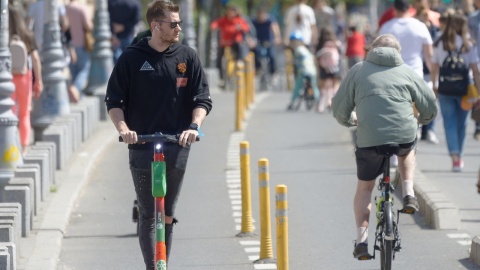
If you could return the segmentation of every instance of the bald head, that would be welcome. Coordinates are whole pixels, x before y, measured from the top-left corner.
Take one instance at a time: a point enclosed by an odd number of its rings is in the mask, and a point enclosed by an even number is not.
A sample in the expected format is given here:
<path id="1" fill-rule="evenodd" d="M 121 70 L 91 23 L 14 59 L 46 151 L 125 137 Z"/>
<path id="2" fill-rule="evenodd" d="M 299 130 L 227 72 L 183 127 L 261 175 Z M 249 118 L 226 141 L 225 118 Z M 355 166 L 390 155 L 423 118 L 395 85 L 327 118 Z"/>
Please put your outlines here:
<path id="1" fill-rule="evenodd" d="M 389 34 L 385 34 L 379 36 L 374 40 L 372 44 L 372 48 L 383 47 L 388 47 L 396 49 L 399 53 L 401 49 L 399 42 L 393 35 Z"/>

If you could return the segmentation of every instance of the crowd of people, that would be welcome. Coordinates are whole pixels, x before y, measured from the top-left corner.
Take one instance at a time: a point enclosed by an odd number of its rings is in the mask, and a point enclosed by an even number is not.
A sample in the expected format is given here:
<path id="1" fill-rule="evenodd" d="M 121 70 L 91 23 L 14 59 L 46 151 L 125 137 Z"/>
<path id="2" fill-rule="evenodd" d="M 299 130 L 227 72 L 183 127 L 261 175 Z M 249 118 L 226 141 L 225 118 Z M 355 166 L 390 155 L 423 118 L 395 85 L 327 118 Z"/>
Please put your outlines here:
<path id="1" fill-rule="evenodd" d="M 49 20 L 45 16 L 45 0 L 40 0 L 33 2 L 14 0 L 9 0 L 8 6 L 9 14 L 9 41 L 13 66 L 25 64 L 25 71 L 12 70 L 13 82 L 15 86 L 15 91 L 12 95 L 15 105 L 11 108 L 19 120 L 19 130 L 22 152 L 25 154 L 31 141 L 31 134 L 30 111 L 32 107 L 32 98 L 39 98 L 44 88 L 42 76 L 42 50 L 46 47 L 44 43 L 44 25 Z M 67 0 L 65 4 L 57 3 L 57 9 L 61 46 L 63 53 L 63 67 L 67 79 L 66 86 L 70 103 L 76 103 L 82 98 L 83 92 L 87 88 L 91 62 L 93 22 L 92 9 L 83 2 L 76 0 Z M 114 57 L 111 61 L 116 61 L 121 53 L 130 43 L 136 31 L 136 26 L 140 19 L 141 6 L 137 0 L 108 0 L 112 41 L 112 49 Z M 15 50 L 12 46 L 16 48 L 25 48 L 23 53 L 20 49 Z"/>
<path id="2" fill-rule="evenodd" d="M 464 84 L 458 89 L 452 84 L 447 87 L 445 81 L 449 81 L 446 64 L 455 57 L 470 76 L 462 78 L 462 82 L 480 88 L 479 58 L 480 54 L 480 11 L 469 8 L 458 10 L 430 5 L 429 0 L 394 0 L 392 6 L 383 13 L 374 34 L 367 25 L 343 21 L 343 16 L 325 0 L 298 0 L 278 18 L 270 14 L 267 6 L 259 7 L 253 18 L 243 15 L 240 8 L 229 4 L 225 9 L 225 14 L 210 23 L 210 30 L 219 30 L 219 45 L 217 63 L 223 83 L 225 78 L 221 62 L 226 48 L 231 47 L 235 60 L 243 59 L 248 51 L 254 51 L 256 67 L 260 67 L 260 50 L 266 48 L 272 82 L 278 80 L 278 54 L 284 49 L 293 55 L 295 83 L 287 110 L 293 110 L 307 76 L 313 86 L 317 113 L 331 112 L 341 125 L 358 127 L 356 154 L 358 183 L 354 203 L 357 237 L 354 253 L 356 259 L 368 254 L 368 224 L 374 180 L 381 172 L 382 164 L 375 147 L 393 143 L 399 145 L 398 158 L 391 161 L 394 165 L 398 165 L 402 180 L 404 207 L 416 211 L 418 206 L 413 189 L 413 176 L 417 139 L 439 144 L 434 125 L 438 107 L 442 117 L 448 154 L 451 159 L 453 172 L 461 172 L 464 165 L 462 157 L 470 111 L 480 107 L 479 102 L 474 98 L 465 99 L 467 90 Z M 169 1 L 155 0 L 149 6 L 146 16 L 149 28 L 137 35 L 136 26 L 141 19 L 141 6 L 137 0 L 108 0 L 114 68 L 108 86 L 106 102 L 112 122 L 127 143 L 135 144 L 137 133 L 153 133 L 159 131 L 173 131 L 181 134 L 180 146 L 171 146 L 170 154 L 182 156 L 179 167 L 166 167 L 181 184 L 188 156 L 188 148 L 199 134 L 199 128 L 212 107 L 207 81 L 196 52 L 181 44 L 181 20 L 178 6 Z M 23 8 L 14 0 L 9 0 L 9 35 L 11 44 L 23 42 L 26 53 L 26 69 L 12 72 L 16 91 L 11 95 L 16 104 L 12 109 L 19 118 L 20 139 L 24 153 L 30 142 L 30 111 L 32 98 L 39 98 L 43 89 L 41 52 L 44 45 L 45 0 L 39 0 Z M 71 102 L 78 102 L 87 86 L 91 48 L 87 36 L 93 29 L 91 9 L 76 0 L 69 0 L 65 6 L 58 4 L 57 9 L 66 69 L 69 73 L 67 87 Z M 130 145 L 130 159 L 132 172 L 138 197 L 141 201 L 142 223 L 141 245 L 147 267 L 151 267 L 151 195 L 144 193 L 149 187 L 143 181 L 151 157 L 145 147 Z M 156 93 L 156 83 L 171 82 L 171 90 L 186 88 L 195 99 L 175 103 L 174 93 Z M 129 104 L 132 110 L 125 114 L 123 102 L 133 102 L 131 96 L 140 85 L 152 80 L 153 84 L 146 85 L 147 94 L 142 94 L 145 104 Z M 172 200 L 167 207 L 168 240 L 170 245 L 176 199 L 180 190 L 179 186 L 174 192 L 166 196 Z M 175 67 L 153 77 L 143 77 L 145 73 L 165 66 L 160 63 L 169 63 Z M 176 106 L 160 106 L 148 97 L 148 92 L 167 102 L 173 102 Z M 145 115 L 164 120 L 158 127 L 140 120 Z M 480 141 L 480 119 L 476 119 L 474 138 Z M 138 62 L 139 68 L 131 71 L 127 62 Z M 131 74 L 134 82 L 126 80 L 125 73 Z M 480 10 L 480 0 L 475 0 L 475 6 Z M 167 115 L 160 114 L 162 110 L 168 110 Z M 177 115 L 178 119 L 170 119 L 170 115 Z M 480 193 L 480 177 L 477 187 Z"/>

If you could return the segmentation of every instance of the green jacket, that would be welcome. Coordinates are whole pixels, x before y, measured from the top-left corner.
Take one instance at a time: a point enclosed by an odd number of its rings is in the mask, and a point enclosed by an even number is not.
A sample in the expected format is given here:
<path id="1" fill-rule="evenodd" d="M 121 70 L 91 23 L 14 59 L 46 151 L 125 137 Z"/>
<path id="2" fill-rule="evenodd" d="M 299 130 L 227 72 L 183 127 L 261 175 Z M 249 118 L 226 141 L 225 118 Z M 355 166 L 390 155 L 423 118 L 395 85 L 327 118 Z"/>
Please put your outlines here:
<path id="1" fill-rule="evenodd" d="M 357 136 L 357 147 L 367 147 L 393 143 L 398 144 L 411 142 L 415 140 L 418 126 L 417 120 L 414 116 L 413 101 L 419 112 L 418 123 L 427 124 L 433 120 L 437 112 L 436 100 L 433 90 L 427 85 L 425 81 L 408 66 L 404 64 L 399 52 L 393 48 L 382 47 L 371 50 L 368 54 L 366 60 L 353 66 L 342 82 L 337 93 L 332 101 L 333 115 L 341 125 L 349 127 L 354 125 L 351 113 L 355 109 L 358 121 Z"/>

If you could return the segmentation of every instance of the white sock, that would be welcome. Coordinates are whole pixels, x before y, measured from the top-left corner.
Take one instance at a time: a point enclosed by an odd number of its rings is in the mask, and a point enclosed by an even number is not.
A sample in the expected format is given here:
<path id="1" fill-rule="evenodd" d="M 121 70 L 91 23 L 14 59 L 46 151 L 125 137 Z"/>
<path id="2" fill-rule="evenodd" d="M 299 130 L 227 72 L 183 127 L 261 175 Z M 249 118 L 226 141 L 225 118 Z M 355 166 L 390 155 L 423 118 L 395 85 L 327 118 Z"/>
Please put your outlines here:
<path id="1" fill-rule="evenodd" d="M 404 180 L 402 181 L 402 185 L 403 197 L 409 195 L 413 197 L 415 196 L 414 193 L 414 188 L 413 190 L 414 185 L 413 180 Z"/>
<path id="2" fill-rule="evenodd" d="M 360 227 L 358 228 L 357 229 L 357 238 L 356 242 L 357 244 L 361 243 L 365 243 L 368 244 L 368 227 Z"/>

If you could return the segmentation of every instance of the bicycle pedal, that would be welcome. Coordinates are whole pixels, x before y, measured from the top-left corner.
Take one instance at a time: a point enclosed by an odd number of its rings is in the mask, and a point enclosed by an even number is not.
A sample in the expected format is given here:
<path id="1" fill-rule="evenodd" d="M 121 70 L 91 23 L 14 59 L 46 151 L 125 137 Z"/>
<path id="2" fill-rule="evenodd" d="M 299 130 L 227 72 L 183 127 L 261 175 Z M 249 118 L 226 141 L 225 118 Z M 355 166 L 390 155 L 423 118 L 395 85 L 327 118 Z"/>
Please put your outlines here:
<path id="1" fill-rule="evenodd" d="M 405 214 L 409 214 L 411 215 L 415 213 L 415 210 L 411 209 L 403 209 L 401 210 L 400 211 L 400 212 Z"/>
<path id="2" fill-rule="evenodd" d="M 357 258 L 360 262 L 361 261 L 370 260 L 374 257 L 370 255 L 364 255 L 366 256 L 361 256 Z"/>
<path id="3" fill-rule="evenodd" d="M 380 251 L 380 247 L 377 245 L 375 245 L 374 248 L 374 250 L 376 250 Z"/>

